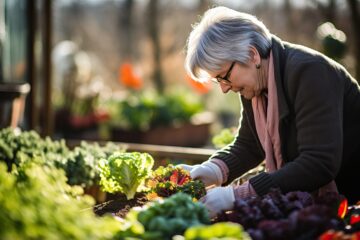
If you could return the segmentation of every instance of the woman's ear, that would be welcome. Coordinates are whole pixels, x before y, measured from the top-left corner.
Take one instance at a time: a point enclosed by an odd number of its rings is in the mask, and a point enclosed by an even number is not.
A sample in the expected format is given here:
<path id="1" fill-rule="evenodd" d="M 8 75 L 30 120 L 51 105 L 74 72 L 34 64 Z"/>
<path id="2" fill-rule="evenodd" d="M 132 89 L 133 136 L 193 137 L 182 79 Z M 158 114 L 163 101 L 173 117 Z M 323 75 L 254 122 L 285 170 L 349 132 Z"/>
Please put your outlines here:
<path id="1" fill-rule="evenodd" d="M 255 65 L 261 64 L 261 57 L 258 51 L 255 47 L 251 46 L 250 47 L 249 51 L 250 57 L 250 62 L 254 64 Z"/>

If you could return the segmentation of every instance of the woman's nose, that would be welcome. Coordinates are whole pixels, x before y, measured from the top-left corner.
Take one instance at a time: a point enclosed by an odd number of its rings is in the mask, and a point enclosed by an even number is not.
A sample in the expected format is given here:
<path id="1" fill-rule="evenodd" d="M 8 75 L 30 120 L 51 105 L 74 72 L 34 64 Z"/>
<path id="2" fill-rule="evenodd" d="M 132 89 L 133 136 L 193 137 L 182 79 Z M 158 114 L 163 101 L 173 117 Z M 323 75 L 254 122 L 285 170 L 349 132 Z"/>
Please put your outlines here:
<path id="1" fill-rule="evenodd" d="M 231 86 L 220 82 L 220 86 L 223 93 L 226 93 L 230 91 L 231 90 Z"/>

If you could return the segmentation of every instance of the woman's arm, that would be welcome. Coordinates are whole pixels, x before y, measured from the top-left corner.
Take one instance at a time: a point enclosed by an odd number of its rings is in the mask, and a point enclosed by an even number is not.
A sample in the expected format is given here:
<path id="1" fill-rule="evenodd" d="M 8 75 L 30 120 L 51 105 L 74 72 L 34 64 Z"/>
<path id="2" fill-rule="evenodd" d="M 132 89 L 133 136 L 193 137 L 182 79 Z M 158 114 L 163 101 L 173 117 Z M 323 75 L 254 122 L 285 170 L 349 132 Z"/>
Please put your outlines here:
<path id="1" fill-rule="evenodd" d="M 225 162 L 229 170 L 229 175 L 225 184 L 225 185 L 231 183 L 235 179 L 239 177 L 246 172 L 260 164 L 264 159 L 264 153 L 257 140 L 257 136 L 253 134 L 255 134 L 255 129 L 251 129 L 250 124 L 251 119 L 248 115 L 249 109 L 246 110 L 247 107 L 251 107 L 251 103 L 243 99 L 243 107 L 242 116 L 240 122 L 239 130 L 234 142 L 222 149 L 216 152 L 210 159 L 219 159 Z M 247 103 L 249 106 L 246 106 Z"/>

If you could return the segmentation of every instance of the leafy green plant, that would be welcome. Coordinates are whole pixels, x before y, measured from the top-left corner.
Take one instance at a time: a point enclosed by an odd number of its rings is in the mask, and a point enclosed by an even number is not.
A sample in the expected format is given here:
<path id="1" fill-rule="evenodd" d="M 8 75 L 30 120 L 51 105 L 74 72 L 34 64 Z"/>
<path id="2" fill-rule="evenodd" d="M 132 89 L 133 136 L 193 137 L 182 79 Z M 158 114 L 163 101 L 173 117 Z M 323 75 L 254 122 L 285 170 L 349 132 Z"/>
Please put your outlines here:
<path id="1" fill-rule="evenodd" d="M 218 223 L 211 225 L 206 225 L 194 226 L 189 228 L 185 231 L 184 236 L 178 236 L 173 239 L 175 240 L 231 240 L 249 240 L 251 239 L 247 233 L 243 229 L 241 225 L 235 223 L 227 222 L 221 222 L 223 223 Z"/>
<path id="2" fill-rule="evenodd" d="M 107 159 L 103 159 L 99 161 L 100 179 L 100 184 L 104 191 L 111 193 L 121 192 L 125 194 L 128 200 L 134 198 L 135 193 L 140 190 L 143 186 L 145 179 L 150 176 L 154 162 L 153 158 L 149 154 L 145 153 L 133 152 L 116 152 Z"/>
<path id="3" fill-rule="evenodd" d="M 213 145 L 217 148 L 220 148 L 224 147 L 232 142 L 235 138 L 235 130 L 232 128 L 224 128 L 226 129 L 222 129 L 220 133 L 214 136 L 213 135 L 212 141 Z"/>
<path id="4" fill-rule="evenodd" d="M 83 187 L 89 187 L 95 184 L 97 184 L 100 178 L 97 166 L 100 159 L 109 157 L 114 151 L 121 151 L 120 147 L 110 142 L 103 147 L 96 143 L 90 143 L 83 141 L 72 150 L 68 148 L 64 139 L 56 141 L 50 139 L 49 137 L 43 138 L 35 131 L 22 131 L 18 129 L 5 128 L 0 131 L 0 160 L 6 163 L 10 172 L 13 167 L 19 167 L 30 162 L 36 163 L 40 165 L 55 167 L 64 170 L 68 179 L 68 183 L 72 185 L 79 185 Z"/>
<path id="5" fill-rule="evenodd" d="M 94 202 L 93 199 L 87 196 L 80 196 L 82 188 L 73 188 L 66 184 L 66 178 L 63 171 L 48 167 L 36 165 L 35 163 L 29 161 L 19 168 L 14 168 L 13 174 L 8 172 L 4 163 L 0 163 L 0 239 L 74 239 L 78 240 L 87 239 L 112 239 L 113 235 L 119 230 L 120 224 L 111 217 L 100 218 L 95 216 L 91 209 Z"/>
<path id="6" fill-rule="evenodd" d="M 175 235 L 183 234 L 186 229 L 192 226 L 206 224 L 210 224 L 210 221 L 207 210 L 204 205 L 198 202 L 193 202 L 189 195 L 182 193 L 178 193 L 162 201 L 158 201 L 150 202 L 142 208 L 132 208 L 126 217 L 122 227 L 122 231 L 117 235 L 117 239 L 131 239 L 156 240 L 161 239 L 165 240 L 170 239 Z"/>
<path id="7" fill-rule="evenodd" d="M 192 116 L 204 110 L 203 104 L 195 96 L 189 96 L 189 93 L 183 92 L 169 93 L 160 95 L 159 93 L 153 92 L 145 92 L 141 93 L 137 93 L 120 100 L 112 100 L 107 103 L 111 117 L 110 123 L 111 127 L 117 127 L 128 130 L 135 130 L 144 131 L 159 126 L 169 126 L 189 122 Z"/>
<path id="8" fill-rule="evenodd" d="M 4 161 L 7 165 L 9 170 L 11 170 L 13 166 L 19 166 L 26 162 L 30 161 L 49 166 L 53 166 L 63 168 L 66 164 L 67 160 L 66 157 L 70 152 L 64 140 L 56 141 L 51 140 L 49 137 L 41 138 L 39 134 L 34 131 L 22 131 L 19 129 L 5 128 L 0 131 L 0 161 Z"/>
<path id="9" fill-rule="evenodd" d="M 100 180 L 100 176 L 99 169 L 97 166 L 101 158 L 102 159 L 107 158 L 112 154 L 117 151 L 122 151 L 116 144 L 109 142 L 105 145 L 101 147 L 97 142 L 91 144 L 85 141 L 81 141 L 80 145 L 75 147 L 68 156 L 66 164 L 64 167 L 66 174 L 68 178 L 68 183 L 72 185 L 79 185 L 83 187 L 89 187 L 97 184 Z"/>
<path id="10" fill-rule="evenodd" d="M 148 198 L 152 199 L 158 197 L 168 197 L 176 193 L 181 192 L 188 194 L 195 199 L 199 199 L 206 195 L 206 190 L 204 185 L 202 181 L 196 180 L 191 179 L 189 172 L 179 167 L 176 167 L 170 164 L 165 167 L 163 166 L 158 167 L 152 174 L 150 178 L 146 182 L 146 186 L 150 189 L 149 191 Z"/>

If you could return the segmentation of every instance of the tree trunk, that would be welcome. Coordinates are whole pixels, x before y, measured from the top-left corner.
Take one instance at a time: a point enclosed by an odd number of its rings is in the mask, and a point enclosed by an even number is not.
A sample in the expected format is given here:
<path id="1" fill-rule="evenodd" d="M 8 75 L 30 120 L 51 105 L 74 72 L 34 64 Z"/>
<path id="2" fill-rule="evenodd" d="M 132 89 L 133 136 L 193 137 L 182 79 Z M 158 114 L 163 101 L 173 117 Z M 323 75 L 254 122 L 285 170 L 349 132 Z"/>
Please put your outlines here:
<path id="1" fill-rule="evenodd" d="M 358 82 L 360 83 L 360 30 L 359 25 L 360 27 L 360 14 L 359 5 L 357 0 L 347 0 L 351 14 L 351 20 L 354 33 L 355 59 L 356 74 L 355 76 Z"/>
<path id="2" fill-rule="evenodd" d="M 294 13 L 292 5 L 290 1 L 291 0 L 285 0 L 284 5 L 284 12 L 286 15 L 286 20 L 287 18 L 286 25 L 287 31 L 290 32 L 294 29 L 296 29 L 295 24 L 296 26 L 294 19 Z M 293 37 L 292 41 L 296 41 L 297 39 L 297 34 L 292 34 L 291 38 L 292 37 Z"/>
<path id="3" fill-rule="evenodd" d="M 318 1 L 317 4 L 317 6 L 320 11 L 321 12 L 325 19 L 325 21 L 334 23 L 336 19 L 336 0 L 330 0 L 326 3 L 322 3 Z"/>
<path id="4" fill-rule="evenodd" d="M 123 49 L 121 53 L 124 53 L 125 59 L 132 59 L 133 47 L 133 11 L 134 1 L 132 0 L 126 0 L 124 3 L 124 8 L 122 8 L 123 14 L 124 15 L 120 14 L 121 18 L 120 19 L 120 24 L 123 28 L 125 31 L 124 44 L 122 44 Z"/>
<path id="5" fill-rule="evenodd" d="M 210 1 L 208 0 L 200 0 L 198 4 L 198 8 L 197 6 L 198 12 L 202 15 L 208 8 L 209 10 L 210 5 Z"/>
<path id="6" fill-rule="evenodd" d="M 53 32 L 52 27 L 52 12 L 53 0 L 43 1 L 43 9 L 44 13 L 42 14 L 43 26 L 43 40 L 42 38 L 43 47 L 42 45 L 43 51 L 42 61 L 43 73 L 43 91 L 44 97 L 43 106 L 44 114 L 41 114 L 43 118 L 41 123 L 42 127 L 41 136 L 51 136 L 53 133 L 53 125 L 54 121 L 53 119 L 52 98 L 52 68 L 51 59 L 52 37 Z"/>
<path id="7" fill-rule="evenodd" d="M 149 28 L 149 33 L 153 46 L 154 67 L 153 78 L 154 79 L 156 88 L 160 93 L 164 91 L 164 84 L 162 72 L 161 67 L 161 48 L 159 36 L 158 18 L 159 14 L 158 4 L 158 0 L 151 0 L 149 1 L 148 10 L 148 19 L 147 17 Z"/>

